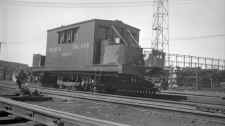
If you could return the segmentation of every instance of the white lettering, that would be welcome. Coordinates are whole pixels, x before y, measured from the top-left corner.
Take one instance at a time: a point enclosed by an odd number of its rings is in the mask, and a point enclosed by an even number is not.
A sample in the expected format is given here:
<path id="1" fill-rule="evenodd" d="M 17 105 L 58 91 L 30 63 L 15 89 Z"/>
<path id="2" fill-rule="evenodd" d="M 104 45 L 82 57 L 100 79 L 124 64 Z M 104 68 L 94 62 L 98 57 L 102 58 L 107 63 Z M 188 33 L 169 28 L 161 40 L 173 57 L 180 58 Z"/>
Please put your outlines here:
<path id="1" fill-rule="evenodd" d="M 61 56 L 71 56 L 73 54 L 70 52 L 64 52 L 66 53 L 62 53 Z"/>
<path id="2" fill-rule="evenodd" d="M 52 53 L 61 52 L 62 50 L 62 48 L 60 47 L 56 47 L 54 48 L 50 48 L 49 47 L 48 52 Z"/>
<path id="3" fill-rule="evenodd" d="M 73 50 L 79 49 L 79 48 L 78 44 L 73 44 L 72 49 L 75 49 Z"/>
<path id="4" fill-rule="evenodd" d="M 75 45 L 75 42 L 72 46 L 72 50 L 83 49 L 88 49 L 90 47 L 90 43 L 88 42 L 84 43 L 77 44 L 77 42 Z M 48 52 L 52 53 L 61 52 L 62 52 L 62 47 L 55 47 L 53 48 L 48 48 Z"/>
<path id="5" fill-rule="evenodd" d="M 87 41 L 87 43 L 73 44 L 72 48 L 73 50 L 80 49 L 89 48 L 89 43 Z"/>

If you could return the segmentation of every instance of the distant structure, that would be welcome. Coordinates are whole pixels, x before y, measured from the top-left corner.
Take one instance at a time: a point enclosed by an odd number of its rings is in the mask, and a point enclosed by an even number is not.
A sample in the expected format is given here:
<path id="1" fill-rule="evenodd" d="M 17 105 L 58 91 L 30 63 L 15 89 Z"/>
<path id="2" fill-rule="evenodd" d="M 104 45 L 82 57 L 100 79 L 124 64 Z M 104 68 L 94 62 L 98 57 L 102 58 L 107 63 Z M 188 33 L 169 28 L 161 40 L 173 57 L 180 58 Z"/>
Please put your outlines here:
<path id="1" fill-rule="evenodd" d="M 152 31 L 153 29 L 152 36 L 153 37 L 151 49 L 146 49 L 145 48 L 144 53 L 146 57 L 146 66 L 150 67 L 154 67 L 163 69 L 165 66 L 166 57 L 166 53 L 169 53 L 169 24 L 168 4 L 168 0 L 154 0 L 153 8 L 154 8 L 153 18 Z"/>
<path id="2" fill-rule="evenodd" d="M 153 9 L 154 7 L 153 19 L 153 23 L 152 28 L 153 32 L 152 37 L 153 35 L 152 46 L 153 48 L 160 51 L 169 53 L 169 21 L 168 4 L 168 0 L 154 0 Z"/>
<path id="3" fill-rule="evenodd" d="M 13 74 L 16 74 L 14 73 L 21 69 L 28 69 L 29 67 L 28 65 L 20 63 L 11 62 L 0 60 L 0 80 L 12 80 L 13 78 Z"/>
<path id="4" fill-rule="evenodd" d="M 153 8 L 154 8 L 153 16 L 152 33 L 153 40 L 152 41 L 152 49 L 144 49 L 144 53 L 146 56 L 146 65 L 150 67 L 154 67 L 163 69 L 169 71 L 168 81 L 171 85 L 175 84 L 181 86 L 190 87 L 198 89 L 203 88 L 211 88 L 220 87 L 220 82 L 224 82 L 223 76 L 225 68 L 225 59 L 219 59 L 207 57 L 201 57 L 188 55 L 174 54 L 170 53 L 169 48 L 169 14 L 168 5 L 169 7 L 168 0 L 154 0 Z"/>

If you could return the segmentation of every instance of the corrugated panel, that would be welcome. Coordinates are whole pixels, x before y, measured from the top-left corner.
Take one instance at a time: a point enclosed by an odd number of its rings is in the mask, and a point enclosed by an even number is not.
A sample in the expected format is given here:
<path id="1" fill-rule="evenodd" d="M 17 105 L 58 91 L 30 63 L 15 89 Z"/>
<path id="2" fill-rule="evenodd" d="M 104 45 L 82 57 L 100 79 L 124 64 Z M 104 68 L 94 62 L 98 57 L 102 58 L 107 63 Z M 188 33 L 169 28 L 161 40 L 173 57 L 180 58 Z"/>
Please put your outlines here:
<path id="1" fill-rule="evenodd" d="M 127 47 L 122 45 L 108 45 L 106 46 L 105 47 L 103 57 L 103 64 L 111 64 L 122 65 L 126 64 L 133 65 L 144 65 L 144 62 L 142 56 L 142 52 L 140 48 Z"/>
<path id="2" fill-rule="evenodd" d="M 103 57 L 103 64 L 108 64 L 119 65 L 124 64 L 124 60 L 123 62 L 124 59 L 123 56 L 124 58 L 124 53 L 123 51 L 125 50 L 122 50 L 120 45 L 107 45 L 109 46 L 105 46 Z"/>

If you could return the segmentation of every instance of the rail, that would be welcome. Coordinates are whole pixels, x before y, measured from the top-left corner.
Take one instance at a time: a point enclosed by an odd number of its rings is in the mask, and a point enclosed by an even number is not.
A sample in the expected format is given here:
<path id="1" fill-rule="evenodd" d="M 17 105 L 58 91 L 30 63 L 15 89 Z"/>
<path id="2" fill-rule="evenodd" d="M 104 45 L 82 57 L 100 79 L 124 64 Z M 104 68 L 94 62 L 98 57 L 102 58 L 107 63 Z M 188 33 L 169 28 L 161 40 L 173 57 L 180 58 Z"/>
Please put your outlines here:
<path id="1" fill-rule="evenodd" d="M 218 98 L 225 97 L 225 95 L 223 94 L 217 94 L 217 92 L 215 96 L 215 94 L 212 94 L 208 95 L 210 94 L 199 93 L 199 94 L 192 92 L 178 91 L 161 91 L 161 93 L 168 94 L 178 95 L 191 96 L 201 96 L 214 98 Z"/>
<path id="2" fill-rule="evenodd" d="M 74 92 L 70 92 L 63 90 L 56 90 L 49 88 L 38 87 L 42 93 L 49 95 L 63 96 L 66 97 L 77 98 L 93 100 L 100 101 L 108 102 L 112 103 L 129 105 L 143 107 L 158 109 L 166 110 L 171 111 L 177 111 L 177 112 L 193 114 L 198 115 L 210 117 L 220 118 L 225 119 L 225 115 L 220 113 L 214 113 L 198 110 L 197 109 L 195 105 L 193 105 L 186 103 L 182 103 L 170 101 L 160 100 L 156 100 L 150 101 L 137 98 L 130 98 L 122 96 L 117 96 L 115 97 L 103 94 L 97 93 L 92 93 Z M 15 86 L 14 86 L 5 85 L 2 87 L 15 88 Z"/>
<path id="3" fill-rule="evenodd" d="M 120 98 L 114 97 L 104 96 L 92 94 L 86 94 L 73 92 L 59 91 L 46 89 L 42 89 L 41 91 L 46 94 L 51 95 L 58 95 L 68 97 L 93 100 L 107 102 L 119 104 L 122 104 L 135 106 L 151 108 L 164 110 L 173 111 L 184 113 L 186 113 L 198 115 L 210 117 L 221 118 L 225 119 L 225 115 L 224 114 L 216 113 L 205 112 L 197 110 L 193 106 L 177 104 L 165 103 L 156 102 L 152 101 L 146 101 L 135 99 L 130 99 L 124 98 L 118 97 Z"/>
<path id="4" fill-rule="evenodd" d="M 90 126 L 129 126 L 129 125 L 103 120 L 92 118 L 76 114 L 69 113 L 67 112 L 59 111 L 52 109 L 36 105 L 20 102 L 5 98 L 1 97 L 0 98 L 0 109 L 1 111 L 5 111 L 9 113 L 13 114 L 17 116 L 25 118 L 48 126 L 65 126 L 69 125 Z"/>

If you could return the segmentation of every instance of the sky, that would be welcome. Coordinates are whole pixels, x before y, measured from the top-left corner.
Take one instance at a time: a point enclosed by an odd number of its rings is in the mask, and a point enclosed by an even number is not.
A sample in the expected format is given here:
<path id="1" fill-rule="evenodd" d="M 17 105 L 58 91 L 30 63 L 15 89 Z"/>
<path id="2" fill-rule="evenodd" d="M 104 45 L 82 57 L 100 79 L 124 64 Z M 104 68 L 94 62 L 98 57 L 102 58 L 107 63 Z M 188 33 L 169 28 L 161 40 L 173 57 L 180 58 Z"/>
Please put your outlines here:
<path id="1" fill-rule="evenodd" d="M 52 28 L 57 27 L 95 18 L 113 20 L 121 20 L 123 22 L 141 29 L 140 36 L 140 45 L 145 48 L 151 47 L 152 33 L 153 7 L 150 1 L 153 0 L 113 0 L 115 1 L 103 0 L 81 1 L 75 0 L 0 0 L 0 41 L 4 41 L 0 49 L 0 59 L 3 60 L 18 62 L 32 65 L 32 55 L 38 53 L 45 54 L 46 48 L 47 30 Z M 225 58 L 225 0 L 169 0 L 169 18 L 170 52 L 175 53 L 218 58 Z M 101 2 L 106 3 L 95 6 L 88 4 L 74 4 L 74 3 L 89 2 L 87 3 Z M 53 6 L 52 2 L 55 3 Z"/>

